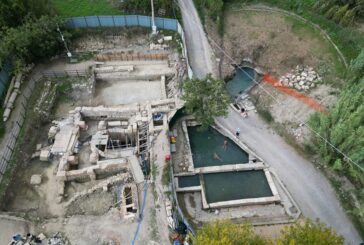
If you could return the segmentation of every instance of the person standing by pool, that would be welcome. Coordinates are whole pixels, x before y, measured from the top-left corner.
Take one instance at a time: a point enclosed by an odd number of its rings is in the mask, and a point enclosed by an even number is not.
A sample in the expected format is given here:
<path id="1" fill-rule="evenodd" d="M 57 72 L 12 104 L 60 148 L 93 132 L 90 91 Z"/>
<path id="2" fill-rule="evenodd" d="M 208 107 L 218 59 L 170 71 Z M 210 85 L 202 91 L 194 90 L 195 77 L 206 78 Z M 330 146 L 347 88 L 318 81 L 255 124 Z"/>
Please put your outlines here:
<path id="1" fill-rule="evenodd" d="M 236 137 L 238 138 L 240 135 L 240 128 L 237 128 L 236 131 Z"/>

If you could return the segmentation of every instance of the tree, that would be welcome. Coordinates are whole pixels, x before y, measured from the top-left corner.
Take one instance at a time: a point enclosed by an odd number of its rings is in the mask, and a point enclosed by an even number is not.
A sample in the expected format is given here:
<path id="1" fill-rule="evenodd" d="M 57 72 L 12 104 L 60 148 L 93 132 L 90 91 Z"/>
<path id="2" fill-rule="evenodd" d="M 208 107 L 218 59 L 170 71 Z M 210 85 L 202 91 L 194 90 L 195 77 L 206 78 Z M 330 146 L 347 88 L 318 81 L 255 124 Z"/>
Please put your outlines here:
<path id="1" fill-rule="evenodd" d="M 55 17 L 43 16 L 36 20 L 31 20 L 27 21 L 22 25 L 15 28 L 9 28 L 3 33 L 0 45 L 0 64 L 10 59 L 19 69 L 23 65 L 25 65 L 37 61 L 43 58 L 49 58 L 54 55 L 60 50 L 63 49 L 63 43 L 57 30 L 58 25 L 62 28 L 63 20 Z M 63 32 L 67 38 L 70 35 L 66 32 Z"/>
<path id="2" fill-rule="evenodd" d="M 360 53 L 356 59 L 352 61 L 350 68 L 350 69 L 355 75 L 360 76 L 364 76 L 364 48 L 363 48 Z"/>
<path id="3" fill-rule="evenodd" d="M 0 30 L 9 27 L 15 27 L 24 23 L 26 19 L 30 17 L 35 19 L 40 17 L 44 15 L 49 15 L 54 13 L 54 9 L 51 0 L 1 0 L 0 5 Z"/>
<path id="4" fill-rule="evenodd" d="M 148 13 L 150 16 L 151 6 L 151 1 L 149 0 L 128 0 L 124 2 L 123 7 L 129 12 L 135 12 Z M 167 15 L 171 15 L 173 12 L 173 1 L 169 0 L 154 0 L 154 4 L 155 14 L 158 15 L 158 11 L 159 9 L 163 9 L 165 10 Z"/>
<path id="5" fill-rule="evenodd" d="M 251 226 L 247 225 L 240 225 L 234 224 L 228 221 L 217 221 L 204 226 L 198 231 L 194 241 L 196 245 L 207 245 L 205 244 L 214 245 L 259 245 L 263 245 L 268 244 L 267 241 L 255 234 Z"/>
<path id="6" fill-rule="evenodd" d="M 339 9 L 339 6 L 337 5 L 332 6 L 327 12 L 326 12 L 324 16 L 329 19 L 331 19 L 334 15 Z"/>
<path id="7" fill-rule="evenodd" d="M 221 16 L 223 11 L 224 3 L 222 0 L 206 0 L 206 6 L 208 10 L 209 14 L 212 19 L 216 20 Z"/>
<path id="8" fill-rule="evenodd" d="M 316 0 L 312 7 L 316 12 L 324 13 L 325 17 L 329 19 L 333 19 L 337 23 L 344 25 L 350 25 L 355 19 L 359 19 L 364 16 L 364 0 Z"/>
<path id="9" fill-rule="evenodd" d="M 210 74 L 204 79 L 197 79 L 189 80 L 185 81 L 184 86 L 184 93 L 183 98 L 186 102 L 185 105 L 187 113 L 193 114 L 198 122 L 202 124 L 202 128 L 205 129 L 209 126 L 214 123 L 214 118 L 221 116 L 226 116 L 228 112 L 227 109 L 229 104 L 231 100 L 225 89 L 225 82 L 221 80 L 217 80 L 212 78 Z"/>
<path id="10" fill-rule="evenodd" d="M 341 25 L 348 26 L 353 23 L 355 18 L 356 12 L 356 10 L 354 9 L 350 9 L 352 10 L 348 10 L 343 17 L 340 22 Z"/>
<path id="11" fill-rule="evenodd" d="M 337 10 L 337 11 L 332 18 L 336 23 L 339 23 L 343 18 L 348 10 L 348 7 L 350 6 L 346 5 L 341 7 Z"/>
<path id="12" fill-rule="evenodd" d="M 310 245 L 314 244 L 327 245 L 344 245 L 344 238 L 336 233 L 335 231 L 323 224 L 318 222 L 312 222 L 308 220 L 304 220 L 306 221 L 302 224 L 297 223 L 291 226 L 287 226 L 283 231 L 281 236 L 277 242 L 277 245 Z"/>
<path id="13" fill-rule="evenodd" d="M 317 147 L 317 151 L 325 163 L 331 166 L 340 173 L 345 174 L 359 187 L 364 185 L 364 174 L 356 165 L 364 166 L 364 95 L 364 48 L 357 58 L 351 62 L 350 71 L 351 75 L 341 93 L 337 103 L 330 111 L 327 115 L 317 113 L 312 116 L 309 122 L 312 128 L 334 145 L 341 151 L 345 153 L 351 160 L 346 158 L 331 147 L 320 137 L 315 136 L 314 141 Z"/>

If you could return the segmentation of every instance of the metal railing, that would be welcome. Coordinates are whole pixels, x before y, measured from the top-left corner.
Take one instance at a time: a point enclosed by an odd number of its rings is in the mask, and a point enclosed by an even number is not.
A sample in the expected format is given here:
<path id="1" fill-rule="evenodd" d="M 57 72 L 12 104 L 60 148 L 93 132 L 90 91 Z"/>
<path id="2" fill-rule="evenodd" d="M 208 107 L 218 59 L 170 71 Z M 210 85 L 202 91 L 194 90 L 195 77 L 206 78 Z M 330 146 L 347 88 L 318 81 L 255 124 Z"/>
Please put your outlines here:
<path id="1" fill-rule="evenodd" d="M 51 78 L 68 77 L 81 77 L 89 75 L 89 73 L 85 70 L 64 70 L 62 71 L 52 71 L 40 72 L 41 76 L 44 78 Z"/>

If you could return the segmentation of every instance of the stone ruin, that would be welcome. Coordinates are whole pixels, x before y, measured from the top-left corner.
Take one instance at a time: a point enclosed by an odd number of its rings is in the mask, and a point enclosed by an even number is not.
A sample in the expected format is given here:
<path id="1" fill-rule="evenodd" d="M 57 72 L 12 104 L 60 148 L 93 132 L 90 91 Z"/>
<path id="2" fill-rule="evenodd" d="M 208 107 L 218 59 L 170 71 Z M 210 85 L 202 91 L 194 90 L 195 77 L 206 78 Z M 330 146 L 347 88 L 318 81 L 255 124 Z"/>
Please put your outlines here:
<path id="1" fill-rule="evenodd" d="M 58 165 L 55 178 L 59 184 L 57 202 L 63 202 L 67 196 L 65 192 L 65 183 L 71 181 L 98 181 L 96 185 L 90 189 L 75 194 L 67 201 L 66 206 L 71 210 L 82 213 L 81 203 L 87 201 L 89 195 L 106 192 L 115 189 L 115 185 L 121 186 L 120 193 L 124 193 L 117 201 L 124 218 L 134 218 L 139 209 L 138 191 L 143 184 L 145 178 L 143 173 L 145 165 L 149 157 L 148 149 L 155 135 L 168 126 L 168 120 L 176 110 L 176 99 L 165 99 L 159 101 L 142 104 L 137 103 L 133 104 L 114 106 L 78 107 L 70 111 L 67 117 L 59 121 L 54 121 L 48 132 L 48 140 L 51 145 L 40 149 L 37 155 L 41 161 L 56 161 Z M 103 177 L 107 179 L 100 182 Z M 41 182 L 37 179 L 37 184 Z M 156 120 L 158 114 L 158 123 Z"/>

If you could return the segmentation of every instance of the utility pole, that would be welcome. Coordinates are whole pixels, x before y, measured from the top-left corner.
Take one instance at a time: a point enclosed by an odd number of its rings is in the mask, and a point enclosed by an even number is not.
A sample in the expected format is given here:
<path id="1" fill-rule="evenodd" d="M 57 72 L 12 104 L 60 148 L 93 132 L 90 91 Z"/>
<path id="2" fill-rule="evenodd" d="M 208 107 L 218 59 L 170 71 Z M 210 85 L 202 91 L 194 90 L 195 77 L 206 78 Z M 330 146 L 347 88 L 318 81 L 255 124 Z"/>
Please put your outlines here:
<path id="1" fill-rule="evenodd" d="M 151 0 L 152 17 L 152 35 L 153 35 L 157 33 L 157 28 L 155 24 L 154 9 L 154 0 Z"/>

